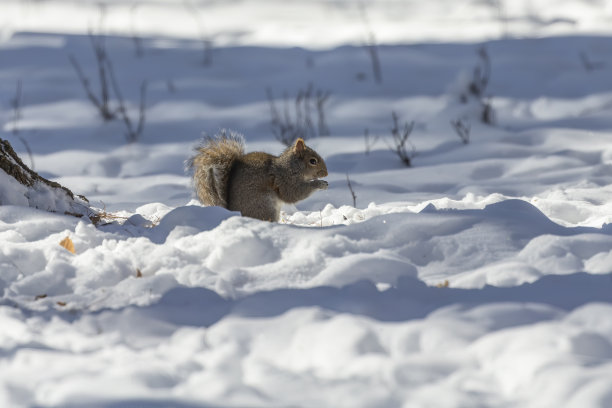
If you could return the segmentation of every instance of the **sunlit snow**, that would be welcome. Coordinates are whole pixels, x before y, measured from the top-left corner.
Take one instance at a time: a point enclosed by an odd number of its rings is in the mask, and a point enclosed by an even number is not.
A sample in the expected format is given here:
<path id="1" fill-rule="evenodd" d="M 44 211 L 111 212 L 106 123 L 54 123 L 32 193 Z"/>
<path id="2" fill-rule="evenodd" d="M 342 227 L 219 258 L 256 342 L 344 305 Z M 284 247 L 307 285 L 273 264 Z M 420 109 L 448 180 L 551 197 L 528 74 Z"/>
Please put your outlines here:
<path id="1" fill-rule="evenodd" d="M 25 163 L 44 176 L 84 195 L 104 217 L 97 223 L 63 214 L 67 207 L 46 190 L 28 190 L 0 172 L 0 407 L 612 407 L 612 10 L 611 2 L 567 0 L 499 1 L 464 0 L 414 1 L 341 1 L 3 0 L 0 4 L 0 138 L 9 141 Z M 331 134 L 306 140 L 327 161 L 329 187 L 294 206 L 284 206 L 280 223 L 260 222 L 220 208 L 202 206 L 195 200 L 185 162 L 201 135 L 229 128 L 246 135 L 247 149 L 279 154 L 284 148 L 272 135 L 270 98 L 295 121 L 296 96 L 311 89 L 313 127 L 319 129 L 316 96 L 331 93 L 324 105 L 324 121 Z M 86 94 L 69 59 L 74 58 L 99 94 L 98 70 L 88 33 L 104 42 L 131 120 L 137 123 L 141 85 L 146 80 L 146 122 L 137 143 L 127 143 L 125 124 L 120 120 L 104 122 Z M 413 165 L 409 169 L 392 150 L 393 111 L 401 126 L 414 122 L 407 149 Z M 490 60 L 490 79 L 480 99 L 469 92 L 470 83 L 484 71 L 482 47 Z M 370 52 L 375 49 L 380 61 L 382 83 L 377 83 Z M 482 123 L 483 103 L 493 108 L 493 124 Z M 465 144 L 450 123 L 461 123 L 469 128 Z M 74 255 L 58 244 L 67 237 L 74 243 Z"/>

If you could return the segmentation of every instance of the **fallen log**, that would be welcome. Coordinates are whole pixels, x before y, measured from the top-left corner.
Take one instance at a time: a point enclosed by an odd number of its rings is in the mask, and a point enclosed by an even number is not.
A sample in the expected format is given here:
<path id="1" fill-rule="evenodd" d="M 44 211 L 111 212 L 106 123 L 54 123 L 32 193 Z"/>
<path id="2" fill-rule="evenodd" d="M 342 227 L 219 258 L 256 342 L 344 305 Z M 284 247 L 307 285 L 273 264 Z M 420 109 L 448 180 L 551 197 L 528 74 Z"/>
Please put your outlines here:
<path id="1" fill-rule="evenodd" d="M 23 163 L 8 141 L 0 138 L 0 205 L 7 205 L 26 206 L 52 212 L 61 213 L 78 217 L 86 216 L 91 219 L 97 213 L 90 208 L 88 200 L 83 195 L 76 195 L 69 189 L 56 182 L 51 181 L 41 176 Z"/>

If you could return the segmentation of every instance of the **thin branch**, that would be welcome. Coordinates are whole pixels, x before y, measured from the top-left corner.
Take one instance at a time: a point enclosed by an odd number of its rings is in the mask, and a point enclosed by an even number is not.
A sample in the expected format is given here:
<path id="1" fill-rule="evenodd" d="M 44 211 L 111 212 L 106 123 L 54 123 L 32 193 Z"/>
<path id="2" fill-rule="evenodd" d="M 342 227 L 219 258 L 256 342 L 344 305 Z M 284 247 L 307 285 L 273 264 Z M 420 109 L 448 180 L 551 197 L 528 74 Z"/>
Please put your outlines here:
<path id="1" fill-rule="evenodd" d="M 69 55 L 69 59 L 77 74 L 77 76 L 82 85 L 82 86 L 85 91 L 88 98 L 92 103 L 98 110 L 102 117 L 105 121 L 109 121 L 115 119 L 115 113 L 110 111 L 108 104 L 104 105 L 91 89 L 90 82 L 86 76 L 84 75 L 80 65 L 73 55 Z"/>
<path id="2" fill-rule="evenodd" d="M 591 61 L 586 52 L 582 51 L 580 53 L 580 58 L 583 65 L 586 71 L 592 71 L 601 69 L 605 68 L 605 63 L 600 61 Z"/>
<path id="3" fill-rule="evenodd" d="M 378 84 L 382 84 L 383 80 L 382 75 L 382 71 L 380 61 L 378 54 L 378 48 L 376 38 L 374 33 L 370 25 L 369 20 L 366 9 L 363 3 L 359 1 L 358 5 L 359 5 L 360 16 L 363 24 L 367 32 L 367 38 L 366 49 L 368 52 L 372 64 L 372 68 L 373 74 L 375 79 Z"/>
<path id="4" fill-rule="evenodd" d="M 371 42 L 367 45 L 367 49 L 371 60 L 374 77 L 377 83 L 380 84 L 383 82 L 382 75 L 382 71 L 378 54 L 378 48 L 376 44 L 372 34 Z"/>
<path id="5" fill-rule="evenodd" d="M 331 133 L 326 123 L 325 118 L 325 105 L 331 95 L 331 91 L 325 91 L 317 90 L 316 97 L 317 98 L 316 103 L 318 119 L 318 128 L 319 136 L 329 136 Z"/>
<path id="6" fill-rule="evenodd" d="M 12 123 L 13 121 L 12 131 L 13 135 L 17 135 L 19 132 L 19 128 L 18 123 L 22 116 L 21 112 L 22 94 L 22 81 L 20 78 L 17 82 L 16 87 L 15 98 L 11 99 L 10 104 L 13 109 L 13 114 Z"/>
<path id="7" fill-rule="evenodd" d="M 364 132 L 365 151 L 365 155 L 369 155 L 370 152 L 375 143 L 379 140 L 379 135 L 377 135 L 373 138 L 370 137 L 369 129 L 367 127 Z"/>
<path id="8" fill-rule="evenodd" d="M 189 0 L 184 0 L 183 5 L 193 18 L 196 24 L 198 31 L 199 36 L 202 43 L 203 49 L 203 57 L 202 62 L 204 66 L 208 66 L 212 65 L 213 59 L 212 51 L 213 49 L 213 42 L 211 38 L 207 35 L 201 20 L 201 13 L 197 6 L 193 2 Z"/>
<path id="9" fill-rule="evenodd" d="M 481 122 L 491 125 L 495 124 L 495 113 L 491 101 L 492 96 L 486 96 L 486 90 L 490 82 L 491 76 L 491 61 L 488 52 L 484 46 L 478 49 L 479 61 L 473 71 L 473 76 L 472 81 L 468 84 L 467 91 L 461 95 L 461 99 L 462 103 L 466 103 L 470 100 L 470 96 L 474 97 L 481 105 L 481 111 L 480 118 Z"/>
<path id="10" fill-rule="evenodd" d="M 451 120 L 450 123 L 456 133 L 464 144 L 468 144 L 470 139 L 471 125 L 467 119 L 460 118 L 455 120 Z"/>
<path id="11" fill-rule="evenodd" d="M 276 107 L 276 100 L 271 89 L 267 87 L 266 92 L 270 108 L 271 120 L 270 122 L 271 130 L 277 140 L 288 146 L 297 138 L 306 138 L 314 136 L 330 135 L 329 129 L 325 122 L 325 104 L 331 94 L 330 92 L 324 92 L 320 90 L 315 90 L 311 83 L 306 88 L 299 90 L 292 105 L 289 100 L 288 93 L 284 93 L 282 112 Z M 316 128 L 312 119 L 313 105 L 315 103 L 318 119 L 317 127 Z M 314 102 L 313 95 L 317 96 Z"/>
<path id="12" fill-rule="evenodd" d="M 290 124 L 288 117 L 287 105 L 285 99 L 285 119 L 282 118 L 276 106 L 275 100 L 271 89 L 267 87 L 266 91 L 269 103 L 271 116 L 271 123 L 270 121 L 271 130 L 277 140 L 287 146 L 291 144 L 293 140 L 292 133 L 291 129 L 289 128 Z"/>
<path id="13" fill-rule="evenodd" d="M 356 208 L 356 198 L 357 198 L 352 186 L 348 173 L 346 175 L 347 184 L 352 197 L 353 203 L 353 207 Z"/>
<path id="14" fill-rule="evenodd" d="M 303 95 L 303 116 L 304 120 L 303 125 L 304 131 L 310 136 L 316 136 L 316 130 L 315 130 L 311 115 L 311 99 L 313 92 L 313 87 L 312 83 L 309 83 L 306 90 L 302 91 Z"/>
<path id="15" fill-rule="evenodd" d="M 415 126 L 415 122 L 405 123 L 403 128 L 400 131 L 397 113 L 393 112 L 392 111 L 393 127 L 391 131 L 394 144 L 391 148 L 398 156 L 407 167 L 411 167 L 411 159 L 416 156 L 416 147 L 408 140 Z M 411 148 L 411 152 L 407 152 L 407 144 L 409 144 Z"/>
<path id="16" fill-rule="evenodd" d="M 89 80 L 84 74 L 79 63 L 73 55 L 69 55 L 69 59 L 88 98 L 98 110 L 104 121 L 110 121 L 116 118 L 115 112 L 110 109 L 110 94 L 109 90 L 107 68 L 108 62 L 108 58 L 105 46 L 105 41 L 103 37 L 96 38 L 90 31 L 89 36 L 90 42 L 95 56 L 100 86 L 100 96 L 98 97 L 91 88 L 91 84 Z"/>
<path id="17" fill-rule="evenodd" d="M 144 55 L 144 51 L 143 40 L 137 33 L 135 21 L 136 12 L 139 5 L 136 3 L 131 6 L 130 11 L 130 28 L 132 40 L 134 44 L 135 55 L 139 58 Z"/>
<path id="18" fill-rule="evenodd" d="M 146 80 L 141 83 L 140 92 L 139 118 L 138 124 L 136 132 L 137 135 L 141 135 L 143 131 L 146 118 L 146 96 L 147 88 L 148 84 Z"/>
<path id="19" fill-rule="evenodd" d="M 481 47 L 478 51 L 478 55 L 480 59 L 479 64 L 474 68 L 473 75 L 473 79 L 469 86 L 469 90 L 471 94 L 477 97 L 483 97 L 490 80 L 491 76 L 491 65 L 490 58 L 487 51 L 485 47 Z"/>
<path id="20" fill-rule="evenodd" d="M 146 95 L 147 82 L 143 81 L 141 85 L 140 95 L 139 121 L 135 130 L 134 126 L 125 106 L 124 99 L 116 79 L 113 67 L 110 59 L 106 59 L 110 81 L 113 91 L 117 98 L 119 106 L 118 111 L 126 127 L 126 137 L 129 143 L 137 142 L 144 128 L 145 119 L 146 103 L 145 99 Z"/>
<path id="21" fill-rule="evenodd" d="M 495 112 L 492 105 L 491 98 L 493 97 L 489 97 L 481 99 L 482 112 L 481 113 L 481 121 L 486 124 L 490 125 L 494 125 L 496 121 L 495 118 Z"/>
<path id="22" fill-rule="evenodd" d="M 23 100 L 22 93 L 22 81 L 20 78 L 17 82 L 15 96 L 10 102 L 10 104 L 13 109 L 12 127 L 11 130 L 12 134 L 19 139 L 24 146 L 28 154 L 31 163 L 30 167 L 33 171 L 35 167 L 34 162 L 33 153 L 29 144 L 25 138 L 20 134 L 19 121 L 22 117 L 21 109 Z"/>
<path id="23" fill-rule="evenodd" d="M 100 88 L 101 102 L 103 106 L 109 106 L 109 92 L 108 81 L 106 71 L 106 67 L 108 59 L 105 47 L 105 41 L 104 37 L 100 36 L 96 39 L 90 31 L 89 36 L 96 58 L 96 64 L 97 64 L 100 83 Z"/>

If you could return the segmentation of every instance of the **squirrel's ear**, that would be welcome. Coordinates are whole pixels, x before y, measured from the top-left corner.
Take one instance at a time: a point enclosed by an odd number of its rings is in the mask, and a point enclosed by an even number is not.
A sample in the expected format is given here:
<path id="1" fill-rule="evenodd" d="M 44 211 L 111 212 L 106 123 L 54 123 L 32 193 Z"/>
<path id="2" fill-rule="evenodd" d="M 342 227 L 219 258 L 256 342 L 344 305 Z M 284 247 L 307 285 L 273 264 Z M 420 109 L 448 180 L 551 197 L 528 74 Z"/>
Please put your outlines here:
<path id="1" fill-rule="evenodd" d="M 302 138 L 298 138 L 295 143 L 294 148 L 295 151 L 298 152 L 303 152 L 305 149 L 305 144 L 303 139 Z"/>

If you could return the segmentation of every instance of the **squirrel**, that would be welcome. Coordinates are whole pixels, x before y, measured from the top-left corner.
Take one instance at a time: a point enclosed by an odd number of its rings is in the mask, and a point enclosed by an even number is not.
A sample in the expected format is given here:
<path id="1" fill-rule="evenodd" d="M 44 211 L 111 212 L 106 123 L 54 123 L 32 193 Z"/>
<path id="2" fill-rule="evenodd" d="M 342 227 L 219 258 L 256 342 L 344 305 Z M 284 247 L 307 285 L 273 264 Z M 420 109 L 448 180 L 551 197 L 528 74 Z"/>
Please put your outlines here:
<path id="1" fill-rule="evenodd" d="M 280 217 L 280 210 L 283 203 L 295 203 L 309 197 L 315 190 L 327 190 L 328 182 L 319 178 L 328 176 L 328 172 L 324 160 L 312 149 L 306 146 L 303 139 L 299 138 L 278 156 L 262 152 L 252 152 L 245 155 L 245 143 L 242 135 L 224 130 L 214 138 L 208 136 L 194 149 L 196 153 L 186 164 L 194 170 L 193 180 L 196 193 L 200 201 L 207 206 L 219 206 L 234 211 L 239 211 L 242 215 L 266 221 L 278 221 Z"/>

